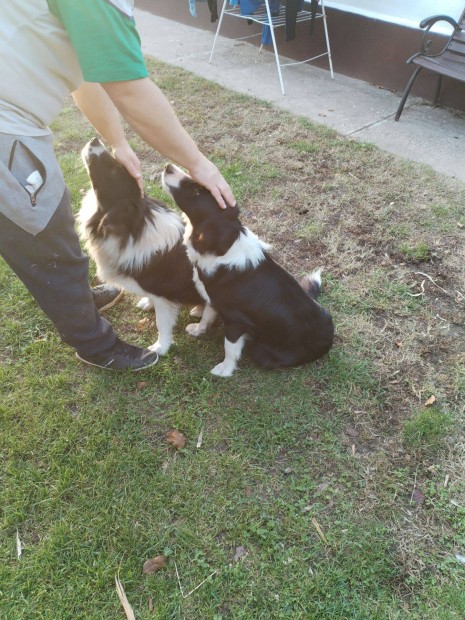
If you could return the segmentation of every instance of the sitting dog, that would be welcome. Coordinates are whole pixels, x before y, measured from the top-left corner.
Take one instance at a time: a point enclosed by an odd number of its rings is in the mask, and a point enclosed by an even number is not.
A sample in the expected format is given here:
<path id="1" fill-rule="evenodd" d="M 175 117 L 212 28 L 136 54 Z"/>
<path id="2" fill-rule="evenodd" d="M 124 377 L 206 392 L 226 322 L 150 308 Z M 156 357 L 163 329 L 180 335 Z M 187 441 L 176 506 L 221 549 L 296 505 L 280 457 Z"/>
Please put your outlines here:
<path id="1" fill-rule="evenodd" d="M 193 268 L 183 243 L 184 223 L 175 212 L 156 200 L 142 196 L 137 181 L 113 157 L 98 138 L 93 138 L 83 149 L 81 154 L 91 182 L 92 187 L 83 199 L 78 218 L 81 237 L 85 240 L 87 248 L 97 267 L 97 274 L 102 281 L 115 284 L 127 291 L 144 297 L 138 305 L 147 309 L 154 306 L 159 339 L 149 348 L 161 355 L 166 353 L 173 341 L 172 333 L 182 304 L 197 305 L 193 316 L 199 316 L 199 304 L 204 304 L 193 281 Z M 204 307 L 201 321 L 187 326 L 186 330 L 194 335 L 201 335 L 215 318 L 212 308 Z"/>
<path id="2" fill-rule="evenodd" d="M 315 299 L 321 288 L 320 270 L 308 275 L 299 283 L 270 257 L 266 250 L 270 248 L 240 223 L 238 207 L 220 209 L 209 191 L 196 183 L 178 167 L 169 163 L 162 174 L 162 184 L 188 218 L 184 237 L 189 257 L 196 270 L 194 277 L 199 292 L 207 303 L 212 305 L 224 322 L 225 336 L 225 359 L 211 370 L 212 374 L 224 377 L 231 376 L 236 367 L 247 340 L 252 360 L 262 368 L 273 368 L 295 366 L 316 360 L 328 352 L 333 343 L 334 331 L 331 315 Z"/>

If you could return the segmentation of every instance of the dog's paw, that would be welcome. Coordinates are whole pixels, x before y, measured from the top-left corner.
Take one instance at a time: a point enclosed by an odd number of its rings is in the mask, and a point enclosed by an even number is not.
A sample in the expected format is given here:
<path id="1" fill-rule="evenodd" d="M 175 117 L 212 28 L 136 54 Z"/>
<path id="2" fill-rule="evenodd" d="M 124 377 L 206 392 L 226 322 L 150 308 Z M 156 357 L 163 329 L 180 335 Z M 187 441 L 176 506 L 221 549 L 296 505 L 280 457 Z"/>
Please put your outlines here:
<path id="1" fill-rule="evenodd" d="M 236 368 L 224 362 L 223 362 L 217 365 L 210 371 L 213 375 L 221 377 L 231 377 L 235 369 Z"/>
<path id="2" fill-rule="evenodd" d="M 143 297 L 137 302 L 136 307 L 143 310 L 144 311 L 148 312 L 154 310 L 154 306 L 153 304 L 148 297 Z"/>
<path id="3" fill-rule="evenodd" d="M 163 345 L 158 341 L 152 345 L 147 348 L 151 351 L 157 352 L 156 353 L 161 356 L 165 355 L 168 351 L 171 345 L 171 343 L 167 345 Z"/>
<path id="4" fill-rule="evenodd" d="M 185 329 L 188 334 L 194 337 L 198 337 L 205 333 L 206 329 L 202 327 L 200 323 L 191 323 L 193 324 L 188 324 Z"/>
<path id="5" fill-rule="evenodd" d="M 203 314 L 204 309 L 204 305 L 203 304 L 199 304 L 197 305 L 191 309 L 189 315 L 192 317 L 197 318 L 201 318 Z"/>

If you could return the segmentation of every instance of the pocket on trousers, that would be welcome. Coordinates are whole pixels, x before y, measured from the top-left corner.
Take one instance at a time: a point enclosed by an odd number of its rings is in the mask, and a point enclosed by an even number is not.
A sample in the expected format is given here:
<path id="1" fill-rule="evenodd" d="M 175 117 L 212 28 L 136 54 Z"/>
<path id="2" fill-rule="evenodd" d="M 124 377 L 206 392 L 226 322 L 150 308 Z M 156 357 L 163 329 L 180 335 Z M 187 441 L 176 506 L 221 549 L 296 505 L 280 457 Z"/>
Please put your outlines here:
<path id="1" fill-rule="evenodd" d="M 54 155 L 52 141 L 45 137 L 25 138 L 18 137 L 11 144 L 9 151 L 9 157 L 4 159 L 4 163 L 0 161 L 0 211 L 7 217 L 26 231 L 34 235 L 40 232 L 45 228 L 60 202 L 65 191 L 65 184 L 61 171 Z"/>
<path id="2" fill-rule="evenodd" d="M 37 156 L 24 144 L 19 140 L 15 140 L 12 146 L 8 164 L 8 168 L 19 184 L 28 195 L 30 200 L 31 206 L 35 207 L 37 203 L 37 198 L 39 193 L 44 186 L 47 178 L 46 168 Z"/>

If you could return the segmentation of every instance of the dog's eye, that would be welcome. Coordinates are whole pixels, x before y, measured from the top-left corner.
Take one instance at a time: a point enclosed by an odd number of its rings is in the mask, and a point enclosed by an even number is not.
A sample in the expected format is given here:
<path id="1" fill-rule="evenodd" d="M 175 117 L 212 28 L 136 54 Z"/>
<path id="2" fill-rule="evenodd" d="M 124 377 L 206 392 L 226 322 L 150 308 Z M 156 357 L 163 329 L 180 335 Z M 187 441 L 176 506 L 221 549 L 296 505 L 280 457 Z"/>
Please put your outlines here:
<path id="1" fill-rule="evenodd" d="M 200 190 L 199 188 L 195 188 L 193 192 L 193 196 L 197 197 L 198 196 L 200 195 Z"/>

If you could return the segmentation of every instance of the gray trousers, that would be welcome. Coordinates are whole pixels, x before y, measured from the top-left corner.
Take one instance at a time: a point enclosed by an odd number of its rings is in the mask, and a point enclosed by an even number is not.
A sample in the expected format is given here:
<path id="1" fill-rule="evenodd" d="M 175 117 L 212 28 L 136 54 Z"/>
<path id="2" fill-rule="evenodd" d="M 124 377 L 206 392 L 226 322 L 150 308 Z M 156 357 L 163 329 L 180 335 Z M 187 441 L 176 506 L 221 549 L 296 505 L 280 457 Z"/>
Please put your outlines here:
<path id="1" fill-rule="evenodd" d="M 88 259 L 82 252 L 77 234 L 74 228 L 74 220 L 70 203 L 69 191 L 66 189 L 60 204 L 45 228 L 35 236 L 27 232 L 0 213 L 0 253 L 11 268 L 22 281 L 43 311 L 54 324 L 62 340 L 74 348 L 83 357 L 104 352 L 113 346 L 116 340 L 116 336 L 110 324 L 101 317 L 94 304 L 89 284 Z"/>

